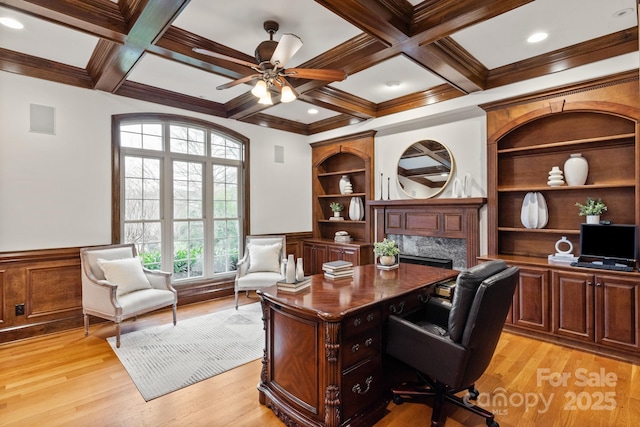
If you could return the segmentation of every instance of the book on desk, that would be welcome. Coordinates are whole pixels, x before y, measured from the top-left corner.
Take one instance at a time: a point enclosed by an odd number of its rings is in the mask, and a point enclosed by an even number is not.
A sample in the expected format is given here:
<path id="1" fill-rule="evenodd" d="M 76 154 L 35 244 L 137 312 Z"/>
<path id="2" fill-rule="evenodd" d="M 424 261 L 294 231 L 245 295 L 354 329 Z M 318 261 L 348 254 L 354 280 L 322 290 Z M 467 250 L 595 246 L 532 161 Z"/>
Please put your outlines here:
<path id="1" fill-rule="evenodd" d="M 348 278 L 353 276 L 354 271 L 352 262 L 340 260 L 323 263 L 322 269 L 324 272 L 324 277 L 330 279 L 335 279 Z"/>
<path id="2" fill-rule="evenodd" d="M 279 291 L 295 293 L 307 288 L 311 285 L 311 276 L 305 276 L 302 280 L 291 283 L 287 283 L 286 281 L 279 281 L 276 283 Z"/>

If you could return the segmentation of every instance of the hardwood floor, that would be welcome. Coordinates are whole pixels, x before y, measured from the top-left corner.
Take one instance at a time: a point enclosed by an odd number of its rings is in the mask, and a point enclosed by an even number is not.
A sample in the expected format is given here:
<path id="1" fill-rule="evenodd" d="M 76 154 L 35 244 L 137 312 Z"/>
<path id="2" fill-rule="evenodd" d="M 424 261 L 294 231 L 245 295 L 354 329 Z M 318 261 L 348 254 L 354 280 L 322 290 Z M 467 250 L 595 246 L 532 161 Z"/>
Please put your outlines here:
<path id="1" fill-rule="evenodd" d="M 81 329 L 0 345 L 0 426 L 11 426 L 244 426 L 284 426 L 271 411 L 258 403 L 257 385 L 262 364 L 257 361 L 148 402 L 144 401 L 105 339 L 115 332 L 111 322 L 91 326 L 89 337 L 85 338 Z M 477 384 L 481 393 L 479 401 L 484 407 L 497 413 L 496 420 L 503 426 L 636 426 L 640 420 L 640 367 L 630 364 L 503 332 L 499 346 L 489 367 Z M 405 403 L 399 406 L 389 403 L 389 412 L 375 427 L 429 426 L 431 409 L 427 404 Z M 216 310 L 233 307 L 233 298 L 178 307 L 178 320 L 209 313 Z M 483 420 L 473 414 L 446 405 L 447 426 L 484 426 Z M 164 310 L 123 324 L 123 334 L 142 327 L 171 322 L 171 311 Z M 256 297 L 242 298 L 241 303 L 256 302 Z M 504 399 L 495 399 L 500 393 Z"/>

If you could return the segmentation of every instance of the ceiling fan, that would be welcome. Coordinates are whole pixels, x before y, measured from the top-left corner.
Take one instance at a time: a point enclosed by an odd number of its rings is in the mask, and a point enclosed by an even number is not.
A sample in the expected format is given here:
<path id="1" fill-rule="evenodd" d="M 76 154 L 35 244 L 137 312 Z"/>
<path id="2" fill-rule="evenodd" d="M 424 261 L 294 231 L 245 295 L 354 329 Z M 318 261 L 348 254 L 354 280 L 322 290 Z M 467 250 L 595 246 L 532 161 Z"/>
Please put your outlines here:
<path id="1" fill-rule="evenodd" d="M 285 102 L 290 102 L 296 99 L 298 95 L 292 85 L 288 82 L 287 77 L 314 80 L 330 81 L 343 81 L 348 76 L 343 70 L 325 69 L 285 68 L 286 64 L 303 45 L 302 39 L 293 34 L 283 34 L 279 42 L 273 40 L 273 36 L 279 30 L 279 23 L 269 20 L 264 22 L 263 27 L 270 36 L 269 40 L 261 42 L 255 50 L 256 64 L 202 48 L 193 48 L 194 52 L 229 61 L 249 67 L 258 73 L 253 74 L 243 77 L 217 87 L 218 90 L 225 89 L 254 80 L 258 80 L 251 92 L 260 99 L 258 103 L 272 105 L 270 90 L 272 86 L 280 90 L 281 94 L 280 101 Z"/>

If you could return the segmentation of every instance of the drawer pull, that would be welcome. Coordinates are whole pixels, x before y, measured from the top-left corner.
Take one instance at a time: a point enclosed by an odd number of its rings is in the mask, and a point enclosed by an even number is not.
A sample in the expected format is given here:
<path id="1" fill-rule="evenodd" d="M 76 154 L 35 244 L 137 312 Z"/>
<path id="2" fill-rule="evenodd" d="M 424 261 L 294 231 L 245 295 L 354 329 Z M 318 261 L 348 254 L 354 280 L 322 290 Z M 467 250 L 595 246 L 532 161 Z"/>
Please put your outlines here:
<path id="1" fill-rule="evenodd" d="M 371 321 L 375 320 L 375 315 L 372 313 L 371 313 L 367 315 L 367 321 L 369 322 L 373 322 Z"/>
<path id="2" fill-rule="evenodd" d="M 368 347 L 372 345 L 373 341 L 373 339 L 371 338 L 367 338 L 369 339 L 365 340 L 365 346 Z"/>
<path id="3" fill-rule="evenodd" d="M 362 395 L 366 394 L 370 389 L 371 384 L 373 380 L 373 379 L 372 375 L 365 379 L 366 388 L 363 392 L 359 383 L 353 386 L 352 391 L 355 393 Z"/>
<path id="4" fill-rule="evenodd" d="M 355 353 L 359 350 L 359 344 L 354 344 L 352 347 L 352 352 Z"/>
<path id="5" fill-rule="evenodd" d="M 359 318 L 354 319 L 354 326 L 356 326 L 356 327 L 361 325 L 362 321 L 362 319 L 358 317 Z"/>
<path id="6" fill-rule="evenodd" d="M 397 314 L 401 314 L 404 310 L 405 306 L 405 302 L 403 301 L 402 300 L 399 304 L 399 308 L 396 308 L 395 304 L 390 305 L 390 309 L 391 313 Z"/>
<path id="7" fill-rule="evenodd" d="M 426 294 L 419 294 L 418 297 L 419 302 L 423 303 L 427 303 L 428 302 L 430 298 L 430 294 L 428 293 L 424 293 Z"/>

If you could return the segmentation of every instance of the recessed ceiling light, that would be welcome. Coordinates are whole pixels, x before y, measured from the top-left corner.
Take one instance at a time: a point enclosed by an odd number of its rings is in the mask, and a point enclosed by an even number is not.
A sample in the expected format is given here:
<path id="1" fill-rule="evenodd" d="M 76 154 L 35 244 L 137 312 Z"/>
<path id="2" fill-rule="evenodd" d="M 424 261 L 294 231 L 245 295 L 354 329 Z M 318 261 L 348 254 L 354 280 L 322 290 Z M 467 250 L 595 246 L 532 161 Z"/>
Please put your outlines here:
<path id="1" fill-rule="evenodd" d="M 629 14 L 630 13 L 634 12 L 634 9 L 632 8 L 624 8 L 613 13 L 612 16 L 612 17 L 617 18 L 625 16 Z"/>
<path id="2" fill-rule="evenodd" d="M 309 113 L 307 114 L 318 114 L 319 110 L 314 108 L 310 108 L 307 112 Z"/>
<path id="3" fill-rule="evenodd" d="M 528 37 L 527 42 L 532 43 L 536 43 L 545 40 L 548 36 L 548 34 L 544 32 L 537 32 Z"/>
<path id="4" fill-rule="evenodd" d="M 24 25 L 15 19 L 14 18 L 6 17 L 0 17 L 0 24 L 13 29 L 20 29 L 24 28 Z"/>
<path id="5" fill-rule="evenodd" d="M 385 83 L 387 87 L 392 88 L 397 88 L 401 86 L 403 84 L 399 81 L 389 81 Z"/>

